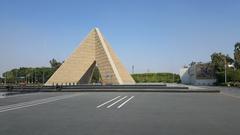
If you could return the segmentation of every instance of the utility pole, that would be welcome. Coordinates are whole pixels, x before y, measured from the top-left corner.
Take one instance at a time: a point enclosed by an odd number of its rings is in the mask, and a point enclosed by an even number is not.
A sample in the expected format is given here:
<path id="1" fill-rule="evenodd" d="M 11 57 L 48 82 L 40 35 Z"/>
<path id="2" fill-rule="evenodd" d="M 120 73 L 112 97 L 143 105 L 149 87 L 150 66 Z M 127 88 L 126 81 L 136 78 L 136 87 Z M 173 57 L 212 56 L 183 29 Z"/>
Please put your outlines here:
<path id="1" fill-rule="evenodd" d="M 18 81 L 17 77 L 18 75 L 17 74 L 17 70 L 16 68 L 16 73 L 15 80 L 15 84 L 17 84 L 17 79 Z"/>
<path id="2" fill-rule="evenodd" d="M 132 74 L 134 74 L 134 65 L 132 65 Z"/>
<path id="3" fill-rule="evenodd" d="M 225 64 L 225 83 L 227 83 L 227 65 L 226 56 L 225 58 L 225 62 L 224 60 Z"/>
<path id="4" fill-rule="evenodd" d="M 43 70 L 42 81 L 43 85 L 45 81 L 44 71 Z"/>
<path id="5" fill-rule="evenodd" d="M 5 79 L 4 81 L 5 86 L 6 85 L 6 75 L 4 79 Z"/>
<path id="6" fill-rule="evenodd" d="M 34 83 L 33 80 L 34 76 L 34 72 L 32 68 L 31 82 L 33 84 Z"/>
<path id="7" fill-rule="evenodd" d="M 147 79 L 149 79 L 148 75 L 149 76 L 150 71 L 151 70 L 147 69 L 146 78 L 146 82 L 150 81 Z"/>
<path id="8" fill-rule="evenodd" d="M 5 87 L 7 83 L 7 74 L 6 72 L 5 79 Z"/>
<path id="9" fill-rule="evenodd" d="M 34 76 L 35 80 L 34 81 L 36 85 L 37 78 L 36 77 L 36 69 L 34 69 L 34 74 L 35 78 Z"/>
<path id="10" fill-rule="evenodd" d="M 26 73 L 25 77 L 25 81 L 26 85 L 28 82 L 28 78 L 26 77 L 28 77 Z"/>
<path id="11" fill-rule="evenodd" d="M 175 80 L 174 73 L 173 74 L 172 78 L 173 76 L 172 80 L 173 78 L 173 84 Z"/>

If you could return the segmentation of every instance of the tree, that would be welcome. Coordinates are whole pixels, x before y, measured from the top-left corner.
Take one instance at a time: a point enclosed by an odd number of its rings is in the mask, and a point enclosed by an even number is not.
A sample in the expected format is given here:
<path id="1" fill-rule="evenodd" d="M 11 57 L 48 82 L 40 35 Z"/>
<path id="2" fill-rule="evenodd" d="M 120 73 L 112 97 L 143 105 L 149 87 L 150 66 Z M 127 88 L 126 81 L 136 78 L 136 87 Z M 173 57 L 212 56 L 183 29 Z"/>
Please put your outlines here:
<path id="1" fill-rule="evenodd" d="M 0 84 L 3 83 L 4 83 L 4 79 L 0 77 Z"/>
<path id="2" fill-rule="evenodd" d="M 220 72 L 224 70 L 225 60 L 225 55 L 224 55 L 221 53 L 214 53 L 211 55 L 211 59 L 212 63 L 213 64 L 216 71 Z"/>
<path id="3" fill-rule="evenodd" d="M 240 43 L 239 42 L 235 44 L 234 53 L 234 65 L 236 69 L 240 69 Z"/>
<path id="4" fill-rule="evenodd" d="M 6 80 L 7 83 L 45 83 L 52 75 L 61 65 L 62 63 L 55 60 L 55 59 L 51 59 L 53 60 L 50 60 L 51 67 L 38 67 L 34 68 L 30 67 L 21 67 L 17 69 L 13 69 L 9 71 L 4 72 L 2 75 L 4 77 L 4 81 Z M 0 84 L 2 81 L 0 77 L 0 79 Z"/>
<path id="5" fill-rule="evenodd" d="M 192 66 L 196 64 L 197 63 L 193 61 L 188 65 L 191 66 Z"/>
<path id="6" fill-rule="evenodd" d="M 62 63 L 60 62 L 59 62 L 53 58 L 53 59 L 49 61 L 51 66 L 54 70 L 56 70 L 60 67 Z"/>
<path id="7" fill-rule="evenodd" d="M 213 64 L 216 71 L 219 72 L 224 71 L 225 67 L 225 62 L 226 60 L 227 64 L 232 64 L 234 61 L 229 55 L 225 55 L 221 53 L 213 53 L 211 56 L 212 64 Z"/>
<path id="8" fill-rule="evenodd" d="M 227 64 L 233 64 L 234 63 L 234 59 L 233 59 L 228 55 L 226 55 L 226 60 Z"/>

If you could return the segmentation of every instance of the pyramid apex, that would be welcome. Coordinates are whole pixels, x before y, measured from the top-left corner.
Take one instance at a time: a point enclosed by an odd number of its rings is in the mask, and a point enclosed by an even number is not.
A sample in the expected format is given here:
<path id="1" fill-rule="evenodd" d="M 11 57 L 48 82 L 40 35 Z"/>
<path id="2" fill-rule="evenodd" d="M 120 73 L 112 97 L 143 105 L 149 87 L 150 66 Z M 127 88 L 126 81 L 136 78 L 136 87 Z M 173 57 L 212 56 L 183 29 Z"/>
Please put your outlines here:
<path id="1" fill-rule="evenodd" d="M 99 30 L 99 28 L 97 27 L 92 28 L 95 30 Z"/>

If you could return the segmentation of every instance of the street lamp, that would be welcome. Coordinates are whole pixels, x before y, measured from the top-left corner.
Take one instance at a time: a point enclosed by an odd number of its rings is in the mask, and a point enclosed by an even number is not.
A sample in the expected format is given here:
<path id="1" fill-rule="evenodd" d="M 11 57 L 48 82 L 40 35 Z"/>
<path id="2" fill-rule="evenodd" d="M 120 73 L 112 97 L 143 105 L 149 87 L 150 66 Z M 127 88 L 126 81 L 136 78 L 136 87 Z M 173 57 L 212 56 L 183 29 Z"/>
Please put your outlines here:
<path id="1" fill-rule="evenodd" d="M 43 70 L 42 78 L 42 82 L 44 85 L 45 79 L 45 73 L 44 75 L 45 72 Z"/>
<path id="2" fill-rule="evenodd" d="M 4 78 L 4 84 L 6 87 L 6 76 L 2 78 Z"/>
<path id="3" fill-rule="evenodd" d="M 6 72 L 5 79 L 5 87 L 7 83 L 7 74 Z"/>
<path id="4" fill-rule="evenodd" d="M 226 72 L 227 68 L 227 61 L 225 56 L 225 62 L 224 60 L 225 64 L 225 83 L 227 83 L 227 70 Z"/>
<path id="5" fill-rule="evenodd" d="M 18 73 L 16 69 L 15 83 L 16 85 L 18 82 Z"/>
<path id="6" fill-rule="evenodd" d="M 34 69 L 34 83 L 36 84 L 38 80 L 37 81 L 36 69 Z"/>
<path id="7" fill-rule="evenodd" d="M 173 74 L 172 78 L 173 76 L 172 80 L 173 78 L 173 84 L 175 80 L 174 73 L 173 71 L 172 75 Z"/>
<path id="8" fill-rule="evenodd" d="M 132 74 L 134 74 L 134 65 L 132 65 Z"/>

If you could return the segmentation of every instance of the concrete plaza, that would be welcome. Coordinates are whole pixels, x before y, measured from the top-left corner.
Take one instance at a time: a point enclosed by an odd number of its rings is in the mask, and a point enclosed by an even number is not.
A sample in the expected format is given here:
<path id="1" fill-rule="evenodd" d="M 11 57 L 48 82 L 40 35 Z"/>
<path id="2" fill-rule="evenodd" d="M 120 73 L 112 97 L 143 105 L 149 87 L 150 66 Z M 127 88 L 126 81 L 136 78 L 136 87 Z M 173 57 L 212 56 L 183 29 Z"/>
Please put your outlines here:
<path id="1" fill-rule="evenodd" d="M 0 134 L 9 135 L 44 135 L 48 134 L 55 135 L 63 134 L 74 135 L 78 134 L 85 135 L 101 134 L 104 135 L 146 135 L 153 134 L 184 135 L 201 134 L 218 135 L 224 135 L 229 134 L 234 135 L 238 135 L 240 131 L 239 127 L 240 123 L 239 117 L 240 111 L 240 95 L 231 95 L 224 93 L 163 93 L 117 92 L 87 92 L 81 93 L 77 92 L 71 93 L 53 93 L 37 93 L 18 95 L 0 99 Z"/>

